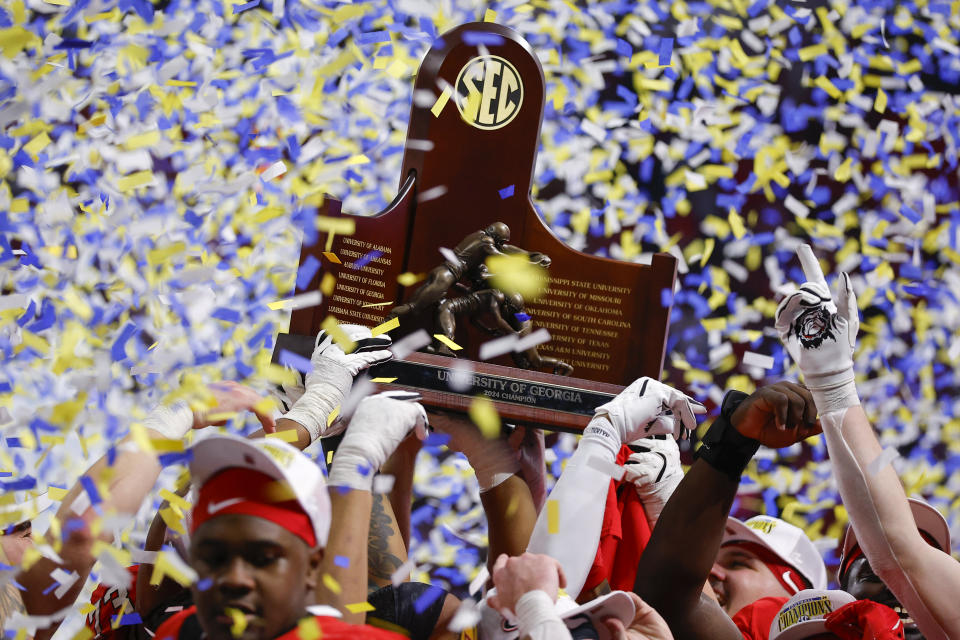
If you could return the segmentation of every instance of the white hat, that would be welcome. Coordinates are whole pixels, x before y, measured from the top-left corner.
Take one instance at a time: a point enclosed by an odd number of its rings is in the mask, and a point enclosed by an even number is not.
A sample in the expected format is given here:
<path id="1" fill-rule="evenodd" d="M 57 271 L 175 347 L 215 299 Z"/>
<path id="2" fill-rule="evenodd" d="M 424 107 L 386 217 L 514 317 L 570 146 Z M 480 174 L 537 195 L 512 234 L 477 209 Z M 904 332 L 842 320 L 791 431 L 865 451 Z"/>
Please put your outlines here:
<path id="1" fill-rule="evenodd" d="M 934 507 L 922 500 L 915 498 L 908 499 L 914 520 L 919 531 L 925 533 L 930 536 L 939 548 L 947 554 L 951 554 L 951 539 L 949 527 L 943 515 Z M 848 526 L 845 534 L 837 576 L 839 582 L 843 575 L 852 549 L 859 543 L 853 526 Z"/>
<path id="2" fill-rule="evenodd" d="M 826 567 L 820 554 L 803 530 L 780 519 L 763 515 L 759 515 L 742 522 L 732 517 L 728 518 L 722 545 L 726 545 L 738 542 L 751 542 L 767 548 L 785 563 L 798 571 L 810 584 L 815 589 L 825 589 L 827 585 Z"/>
<path id="3" fill-rule="evenodd" d="M 771 625 L 767 640 L 800 640 L 827 632 L 824 616 L 857 599 L 844 591 L 811 589 L 799 592 L 783 605 Z"/>
<path id="4" fill-rule="evenodd" d="M 191 448 L 192 458 L 189 466 L 194 487 L 198 489 L 211 478 L 220 472 L 232 468 L 247 468 L 264 474 L 289 486 L 292 490 L 296 500 L 310 519 L 318 546 L 326 546 L 331 521 L 331 505 L 324 478 L 318 466 L 299 450 L 285 442 L 270 438 L 251 440 L 231 434 L 216 434 L 199 441 Z"/>
<path id="5" fill-rule="evenodd" d="M 556 610 L 569 629 L 575 629 L 586 622 L 585 618 L 590 621 L 597 632 L 599 640 L 610 640 L 611 636 L 602 620 L 610 618 L 618 618 L 625 626 L 629 626 L 633 620 L 636 611 L 633 601 L 627 593 L 622 591 L 613 591 L 579 606 L 568 595 L 562 594 L 555 603 Z M 514 620 L 506 618 L 496 610 L 488 606 L 485 598 L 480 604 L 480 621 L 478 626 L 479 640 L 511 640 L 519 637 L 519 628 Z M 487 599 L 497 591 L 491 588 L 487 593 Z"/>

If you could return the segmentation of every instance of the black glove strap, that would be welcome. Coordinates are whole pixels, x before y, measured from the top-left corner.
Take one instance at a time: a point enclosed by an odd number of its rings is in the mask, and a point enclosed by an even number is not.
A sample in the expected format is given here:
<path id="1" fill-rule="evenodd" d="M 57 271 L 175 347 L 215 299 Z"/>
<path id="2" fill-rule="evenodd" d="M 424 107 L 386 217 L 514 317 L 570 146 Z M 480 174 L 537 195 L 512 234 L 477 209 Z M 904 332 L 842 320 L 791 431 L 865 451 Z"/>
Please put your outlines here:
<path id="1" fill-rule="evenodd" d="M 749 395 L 736 391 L 730 391 L 724 398 L 719 415 L 701 441 L 701 445 L 694 456 L 705 461 L 717 470 L 722 472 L 739 484 L 742 473 L 760 446 L 760 442 L 740 434 L 730 421 L 733 413 Z"/>

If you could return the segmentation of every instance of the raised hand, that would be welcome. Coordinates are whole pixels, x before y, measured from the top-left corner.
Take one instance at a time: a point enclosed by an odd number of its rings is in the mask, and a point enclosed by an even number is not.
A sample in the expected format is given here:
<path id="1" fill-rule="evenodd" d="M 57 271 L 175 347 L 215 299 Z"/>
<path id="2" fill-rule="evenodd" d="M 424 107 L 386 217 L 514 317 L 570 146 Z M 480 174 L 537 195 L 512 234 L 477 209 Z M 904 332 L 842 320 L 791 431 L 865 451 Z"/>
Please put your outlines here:
<path id="1" fill-rule="evenodd" d="M 373 337 L 369 328 L 358 325 L 344 324 L 338 326 L 355 345 L 354 349 L 348 353 L 335 342 L 331 334 L 321 331 L 317 337 L 316 347 L 311 357 L 314 373 L 331 363 L 337 364 L 347 369 L 351 376 L 355 376 L 360 372 L 374 365 L 390 359 L 394 356 L 388 349 L 392 343 L 390 337 L 384 333 Z M 307 377 L 307 387 L 310 387 L 310 373 Z"/>
<path id="2" fill-rule="evenodd" d="M 780 448 L 789 446 L 821 432 L 821 428 L 816 418 L 817 409 L 810 391 L 802 385 L 785 380 L 759 389 L 744 400 L 731 415 L 731 423 L 740 434 L 758 441 L 763 445 L 773 448 Z"/>
<path id="3" fill-rule="evenodd" d="M 359 403 L 335 456 L 329 479 L 332 486 L 344 486 L 362 490 L 370 490 L 374 475 L 404 439 L 413 431 L 420 440 L 425 439 L 429 425 L 426 412 L 418 402 L 419 394 L 403 391 L 390 391 L 366 397 Z"/>
<path id="4" fill-rule="evenodd" d="M 705 407 L 694 399 L 660 382 L 647 377 L 643 377 L 635 381 L 609 402 L 596 408 L 594 419 L 584 433 L 588 433 L 598 418 L 606 417 L 615 430 L 620 442 L 616 444 L 618 450 L 620 445 L 651 435 L 669 434 L 680 440 L 696 428 L 695 414 L 706 413 Z"/>
<path id="5" fill-rule="evenodd" d="M 854 383 L 853 356 L 859 325 L 857 302 L 848 275 L 842 272 L 835 302 L 831 296 L 822 270 L 809 245 L 804 244 L 797 250 L 807 282 L 781 302 L 776 312 L 775 327 L 788 352 L 798 365 L 821 413 L 856 405 L 859 401 Z"/>
<path id="6" fill-rule="evenodd" d="M 336 422 L 331 425 L 327 424 L 328 417 L 343 402 L 351 388 L 354 376 L 373 365 L 390 359 L 393 355 L 387 348 L 391 343 L 390 337 L 384 334 L 374 337 L 369 329 L 363 326 L 346 324 L 339 326 L 354 345 L 353 350 L 348 353 L 335 342 L 329 333 L 321 331 L 317 338 L 317 345 L 311 357 L 312 371 L 305 376 L 305 390 L 298 396 L 299 389 L 284 388 L 289 398 L 296 398 L 295 404 L 284 417 L 300 424 L 309 432 L 311 441 L 321 436 L 332 435 L 342 432 L 345 424 Z"/>
<path id="7" fill-rule="evenodd" d="M 214 406 L 204 409 L 194 409 L 193 414 L 194 419 L 192 427 L 197 429 L 212 425 L 221 425 L 225 423 L 228 415 L 242 411 L 252 411 L 257 417 L 263 427 L 265 433 L 273 433 L 276 429 L 274 418 L 270 414 L 258 409 L 264 401 L 264 396 L 247 386 L 231 381 L 208 384 L 208 389 L 213 398 Z"/>

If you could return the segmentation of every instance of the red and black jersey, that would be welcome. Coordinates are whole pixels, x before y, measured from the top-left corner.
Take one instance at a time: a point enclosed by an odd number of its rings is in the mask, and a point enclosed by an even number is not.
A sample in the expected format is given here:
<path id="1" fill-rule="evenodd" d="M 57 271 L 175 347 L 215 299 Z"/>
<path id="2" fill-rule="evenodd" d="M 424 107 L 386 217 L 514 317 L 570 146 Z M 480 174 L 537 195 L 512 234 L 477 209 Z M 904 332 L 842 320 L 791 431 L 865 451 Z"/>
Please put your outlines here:
<path id="1" fill-rule="evenodd" d="M 137 624 L 139 619 L 135 616 L 136 586 L 139 564 L 127 567 L 131 580 L 129 588 L 108 586 L 101 584 L 92 592 L 90 601 L 94 608 L 86 617 L 85 624 L 91 631 L 95 638 L 115 640 L 123 640 L 129 630 L 130 620 Z M 131 616 L 124 621 L 124 616 Z"/>

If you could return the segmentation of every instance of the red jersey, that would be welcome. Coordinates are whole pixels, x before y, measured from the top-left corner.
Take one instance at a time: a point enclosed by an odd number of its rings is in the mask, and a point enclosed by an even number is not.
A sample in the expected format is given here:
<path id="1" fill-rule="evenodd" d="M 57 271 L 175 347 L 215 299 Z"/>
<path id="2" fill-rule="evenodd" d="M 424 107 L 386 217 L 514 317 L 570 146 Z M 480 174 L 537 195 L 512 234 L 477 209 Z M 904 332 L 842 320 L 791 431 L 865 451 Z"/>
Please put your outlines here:
<path id="1" fill-rule="evenodd" d="M 406 636 L 367 625 L 357 625 L 349 624 L 337 618 L 326 616 L 313 616 L 317 623 L 322 634 L 320 638 L 324 640 L 403 640 Z M 153 640 L 198 640 L 202 634 L 196 616 L 196 607 L 192 606 L 167 619 L 157 630 Z M 279 636 L 274 640 L 300 640 L 298 627 Z"/>
<path id="2" fill-rule="evenodd" d="M 90 601 L 94 608 L 86 617 L 85 624 L 95 637 L 102 638 L 113 638 L 118 634 L 124 634 L 128 629 L 120 625 L 122 619 L 117 619 L 122 610 L 124 616 L 130 615 L 134 624 L 139 623 L 138 617 L 135 616 L 136 586 L 139 564 L 127 567 L 131 580 L 129 588 L 117 587 L 111 587 L 101 584 L 92 592 Z"/>

